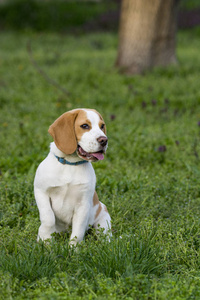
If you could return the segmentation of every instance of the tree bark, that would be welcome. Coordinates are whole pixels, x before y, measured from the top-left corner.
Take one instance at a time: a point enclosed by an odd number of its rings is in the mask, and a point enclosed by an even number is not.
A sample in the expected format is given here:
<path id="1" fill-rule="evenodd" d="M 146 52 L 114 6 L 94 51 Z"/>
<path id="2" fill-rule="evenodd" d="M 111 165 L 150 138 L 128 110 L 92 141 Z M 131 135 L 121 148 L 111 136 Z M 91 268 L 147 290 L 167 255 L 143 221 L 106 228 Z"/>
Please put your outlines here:
<path id="1" fill-rule="evenodd" d="M 155 66 L 165 66 L 171 64 L 176 63 L 175 47 L 176 27 L 176 16 L 177 0 L 122 0 L 121 12 L 120 19 L 119 38 L 118 57 L 117 55 L 116 66 L 123 72 L 129 74 L 139 74 Z"/>

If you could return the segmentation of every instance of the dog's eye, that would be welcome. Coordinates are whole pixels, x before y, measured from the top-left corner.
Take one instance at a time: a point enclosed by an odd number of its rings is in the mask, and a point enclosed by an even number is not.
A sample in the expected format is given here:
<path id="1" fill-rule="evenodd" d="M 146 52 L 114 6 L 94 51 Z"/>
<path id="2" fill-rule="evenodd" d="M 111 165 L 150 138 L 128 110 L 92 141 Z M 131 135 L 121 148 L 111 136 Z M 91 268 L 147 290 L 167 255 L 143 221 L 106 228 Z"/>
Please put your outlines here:
<path id="1" fill-rule="evenodd" d="M 81 128 L 86 129 L 90 129 L 90 126 L 88 124 L 84 124 L 80 126 Z"/>
<path id="2" fill-rule="evenodd" d="M 102 124 L 101 126 L 101 130 L 104 130 L 105 126 L 105 124 Z"/>

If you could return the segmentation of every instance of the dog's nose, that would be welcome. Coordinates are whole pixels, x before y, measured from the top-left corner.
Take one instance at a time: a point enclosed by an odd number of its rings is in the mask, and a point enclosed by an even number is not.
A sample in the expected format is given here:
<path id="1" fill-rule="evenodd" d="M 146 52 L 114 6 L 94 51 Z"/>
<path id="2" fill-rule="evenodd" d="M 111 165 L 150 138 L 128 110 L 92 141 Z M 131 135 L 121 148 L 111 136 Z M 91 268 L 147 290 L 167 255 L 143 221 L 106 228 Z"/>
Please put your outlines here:
<path id="1" fill-rule="evenodd" d="M 107 137 L 101 136 L 98 138 L 97 139 L 97 140 L 103 148 L 104 147 L 106 146 L 108 141 Z"/>

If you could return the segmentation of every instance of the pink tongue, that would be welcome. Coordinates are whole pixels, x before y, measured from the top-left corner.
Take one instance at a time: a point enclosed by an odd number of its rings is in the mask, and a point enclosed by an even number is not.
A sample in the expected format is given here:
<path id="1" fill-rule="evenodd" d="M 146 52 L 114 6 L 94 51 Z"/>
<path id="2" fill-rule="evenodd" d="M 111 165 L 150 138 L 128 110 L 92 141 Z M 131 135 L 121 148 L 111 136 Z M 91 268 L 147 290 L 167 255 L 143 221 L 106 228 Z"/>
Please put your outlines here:
<path id="1" fill-rule="evenodd" d="M 96 153 L 91 153 L 92 157 L 93 156 L 99 160 L 103 160 L 104 159 L 104 155 L 102 153 L 98 152 Z"/>

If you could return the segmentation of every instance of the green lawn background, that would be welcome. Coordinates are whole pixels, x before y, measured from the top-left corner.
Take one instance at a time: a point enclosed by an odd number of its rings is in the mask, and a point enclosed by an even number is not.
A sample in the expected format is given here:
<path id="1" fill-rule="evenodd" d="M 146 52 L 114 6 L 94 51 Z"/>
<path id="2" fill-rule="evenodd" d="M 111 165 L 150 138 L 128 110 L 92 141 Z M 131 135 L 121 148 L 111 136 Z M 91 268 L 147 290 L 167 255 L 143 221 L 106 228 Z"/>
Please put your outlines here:
<path id="1" fill-rule="evenodd" d="M 1 250 L 0 271 L 0 298 L 5 299 L 190 299 L 198 299 L 200 295 L 200 261 L 199 257 L 200 235 L 200 192 L 199 188 L 200 174 L 200 143 L 200 91 L 199 86 L 200 54 L 200 31 L 198 27 L 191 30 L 177 32 L 177 49 L 178 65 L 166 69 L 158 68 L 141 76 L 127 77 L 119 74 L 114 66 L 117 51 L 118 37 L 116 32 L 73 33 L 37 32 L 33 30 L 0 32 L 0 171 L 0 246 Z M 94 165 L 97 177 L 97 191 L 100 198 L 107 206 L 112 218 L 113 238 L 110 244 L 105 243 L 103 236 L 98 239 L 89 234 L 76 252 L 68 248 L 68 235 L 54 236 L 51 245 L 36 244 L 39 216 L 33 194 L 33 182 L 35 170 L 41 161 L 47 154 L 51 138 L 47 132 L 49 126 L 62 112 L 79 107 L 87 107 L 96 108 L 103 116 L 107 125 L 109 145 L 105 160 Z M 45 74 L 45 77 L 40 74 L 32 62 L 31 57 Z M 68 91 L 69 95 L 63 92 L 63 88 Z M 52 85 L 52 79 L 58 86 Z"/>

